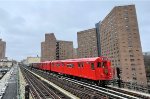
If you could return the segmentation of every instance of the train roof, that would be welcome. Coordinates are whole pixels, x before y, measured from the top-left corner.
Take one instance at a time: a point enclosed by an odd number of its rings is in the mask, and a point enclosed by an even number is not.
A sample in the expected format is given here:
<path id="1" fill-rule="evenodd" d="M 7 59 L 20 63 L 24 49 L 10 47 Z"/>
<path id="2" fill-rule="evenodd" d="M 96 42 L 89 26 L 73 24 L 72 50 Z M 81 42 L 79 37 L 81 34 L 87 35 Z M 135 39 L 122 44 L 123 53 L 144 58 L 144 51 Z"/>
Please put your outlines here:
<path id="1" fill-rule="evenodd" d="M 96 57 L 88 58 L 83 58 L 73 59 L 59 60 L 48 61 L 40 62 L 41 63 L 45 63 L 58 62 L 82 62 L 91 61 L 91 62 L 99 60 L 105 60 L 103 61 L 108 60 L 108 58 L 103 56 L 100 57 Z"/>
<path id="2" fill-rule="evenodd" d="M 92 58 L 84 58 L 72 59 L 68 59 L 67 62 L 68 60 L 75 61 L 95 61 L 101 58 L 99 57 L 94 57 Z"/>
<path id="3" fill-rule="evenodd" d="M 82 62 L 91 61 L 102 60 L 102 58 L 100 57 L 95 57 L 91 58 L 84 58 L 72 59 L 60 60 L 56 60 L 51 62 Z"/>

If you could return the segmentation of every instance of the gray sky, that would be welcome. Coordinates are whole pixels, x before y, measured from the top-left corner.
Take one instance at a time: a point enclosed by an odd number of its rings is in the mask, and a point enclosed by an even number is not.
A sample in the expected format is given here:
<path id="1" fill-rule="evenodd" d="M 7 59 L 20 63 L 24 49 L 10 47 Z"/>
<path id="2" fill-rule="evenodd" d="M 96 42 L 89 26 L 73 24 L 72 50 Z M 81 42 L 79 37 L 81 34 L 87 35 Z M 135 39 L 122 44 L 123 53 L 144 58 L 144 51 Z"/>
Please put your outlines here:
<path id="1" fill-rule="evenodd" d="M 139 27 L 142 46 L 143 52 L 148 51 L 150 51 L 150 19 L 149 21 L 150 15 L 150 1 L 141 1 L 139 0 L 135 1 L 131 1 L 125 0 L 127 1 L 123 2 L 120 0 L 102 0 L 104 1 L 98 0 L 19 0 L 0 0 L 0 36 L 3 40 L 7 42 L 6 56 L 15 59 L 20 60 L 27 57 L 28 56 L 33 56 L 40 55 L 40 45 L 43 40 L 44 42 L 44 34 L 47 33 L 55 33 L 56 38 L 60 40 L 70 40 L 74 42 L 74 47 L 77 47 L 77 32 L 83 30 L 91 28 L 93 28 L 97 22 L 104 19 L 105 17 L 111 10 L 114 6 L 133 4 L 135 4 L 137 13 Z"/>

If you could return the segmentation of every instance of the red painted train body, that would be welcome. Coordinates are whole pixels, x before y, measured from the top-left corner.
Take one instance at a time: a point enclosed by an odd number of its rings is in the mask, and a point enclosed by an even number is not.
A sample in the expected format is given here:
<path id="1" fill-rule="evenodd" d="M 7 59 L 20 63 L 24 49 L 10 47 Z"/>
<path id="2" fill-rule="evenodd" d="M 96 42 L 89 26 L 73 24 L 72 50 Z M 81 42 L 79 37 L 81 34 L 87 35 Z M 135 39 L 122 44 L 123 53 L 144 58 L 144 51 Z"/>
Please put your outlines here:
<path id="1" fill-rule="evenodd" d="M 85 58 L 73 59 L 61 60 L 49 61 L 38 63 L 32 63 L 32 67 L 35 68 L 47 71 L 60 73 L 61 74 L 69 75 L 82 78 L 89 79 L 95 81 L 103 81 L 103 80 L 107 81 L 112 79 L 112 70 L 110 61 L 105 57 L 95 57 L 93 58 Z"/>

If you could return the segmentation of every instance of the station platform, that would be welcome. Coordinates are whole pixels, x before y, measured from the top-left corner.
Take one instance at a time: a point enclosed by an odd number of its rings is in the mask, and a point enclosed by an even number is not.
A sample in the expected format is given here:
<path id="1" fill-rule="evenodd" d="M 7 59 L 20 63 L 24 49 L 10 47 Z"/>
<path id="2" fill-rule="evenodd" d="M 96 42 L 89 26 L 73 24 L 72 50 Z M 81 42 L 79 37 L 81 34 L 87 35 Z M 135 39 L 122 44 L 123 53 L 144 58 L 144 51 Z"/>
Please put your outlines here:
<path id="1" fill-rule="evenodd" d="M 43 81 L 49 84 L 60 91 L 61 92 L 72 99 L 80 99 L 80 98 L 76 96 L 65 90 L 53 83 L 38 75 L 29 70 L 28 71 L 36 76 Z M 26 70 L 27 70 L 27 69 L 26 68 Z"/>
<path id="2" fill-rule="evenodd" d="M 3 77 L 0 82 L 1 82 L 0 86 L 1 90 L 0 88 L 1 91 L 0 91 L 2 95 L 2 99 L 17 99 L 17 66 L 13 66 Z"/>

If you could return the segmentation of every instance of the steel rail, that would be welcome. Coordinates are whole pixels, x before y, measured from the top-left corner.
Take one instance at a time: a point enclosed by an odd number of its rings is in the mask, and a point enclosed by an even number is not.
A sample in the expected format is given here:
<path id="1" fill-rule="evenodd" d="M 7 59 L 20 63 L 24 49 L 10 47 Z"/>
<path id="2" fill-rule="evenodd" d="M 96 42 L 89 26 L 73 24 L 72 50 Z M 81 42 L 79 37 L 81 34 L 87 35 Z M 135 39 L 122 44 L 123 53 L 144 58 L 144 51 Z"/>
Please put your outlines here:
<path id="1" fill-rule="evenodd" d="M 31 84 L 31 86 L 34 90 L 34 91 L 38 97 L 40 99 L 47 99 L 48 98 L 47 96 L 48 94 L 49 98 L 57 99 L 61 99 L 59 96 L 52 91 L 46 86 L 42 83 L 44 82 L 42 82 L 38 79 L 35 77 L 34 76 L 34 75 L 28 72 L 28 71 L 24 69 L 23 73 L 25 76 L 27 80 L 28 78 L 29 84 L 30 86 Z M 25 72 L 26 71 L 26 74 Z"/>

